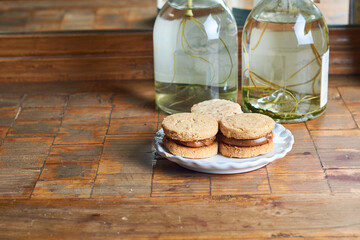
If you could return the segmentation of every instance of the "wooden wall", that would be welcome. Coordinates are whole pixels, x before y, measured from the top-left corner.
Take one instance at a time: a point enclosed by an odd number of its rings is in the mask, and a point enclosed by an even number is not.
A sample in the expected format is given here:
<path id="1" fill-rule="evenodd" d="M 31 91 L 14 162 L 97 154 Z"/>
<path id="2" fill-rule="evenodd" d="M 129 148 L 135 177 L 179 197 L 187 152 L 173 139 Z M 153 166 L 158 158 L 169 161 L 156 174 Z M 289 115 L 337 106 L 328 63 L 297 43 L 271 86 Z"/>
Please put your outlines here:
<path id="1" fill-rule="evenodd" d="M 0 35 L 0 82 L 42 82 L 65 81 L 108 80 L 153 79 L 152 31 L 141 32 L 123 31 L 100 31 L 98 32 L 56 33 L 44 33 L 21 35 Z M 351 74 L 360 74 L 360 29 L 330 29 L 330 74 L 334 75 Z M 239 45 L 239 59 L 241 56 L 241 49 Z M 239 31 L 239 38 L 242 32 Z"/>

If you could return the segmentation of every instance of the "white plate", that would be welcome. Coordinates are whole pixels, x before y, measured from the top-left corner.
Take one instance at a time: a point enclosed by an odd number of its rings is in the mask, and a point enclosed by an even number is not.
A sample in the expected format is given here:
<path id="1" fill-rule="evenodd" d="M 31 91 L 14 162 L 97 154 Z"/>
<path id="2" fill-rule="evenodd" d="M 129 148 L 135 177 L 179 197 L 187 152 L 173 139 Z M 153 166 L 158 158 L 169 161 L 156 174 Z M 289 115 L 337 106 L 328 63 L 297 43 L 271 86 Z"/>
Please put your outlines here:
<path id="1" fill-rule="evenodd" d="M 155 148 L 160 155 L 177 164 L 188 169 L 200 172 L 218 174 L 229 174 L 249 172 L 260 168 L 277 159 L 282 158 L 291 150 L 294 142 L 294 138 L 291 132 L 280 124 L 276 123 L 273 130 L 274 136 L 273 140 L 274 144 L 273 150 L 266 154 L 250 158 L 228 158 L 219 154 L 209 158 L 199 159 L 190 159 L 171 154 L 165 146 L 164 148 L 162 141 L 164 134 L 163 129 L 160 129 L 155 135 Z"/>

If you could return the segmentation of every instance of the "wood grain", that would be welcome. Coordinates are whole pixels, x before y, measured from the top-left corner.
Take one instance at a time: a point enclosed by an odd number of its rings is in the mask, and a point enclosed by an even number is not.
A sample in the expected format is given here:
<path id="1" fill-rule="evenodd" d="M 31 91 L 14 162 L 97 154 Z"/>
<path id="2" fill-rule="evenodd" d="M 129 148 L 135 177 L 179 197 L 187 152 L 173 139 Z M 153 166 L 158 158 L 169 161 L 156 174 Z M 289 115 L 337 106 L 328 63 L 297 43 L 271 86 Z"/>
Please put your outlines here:
<path id="1" fill-rule="evenodd" d="M 27 95 L 23 103 L 22 104 L 23 107 L 64 107 L 66 102 L 66 95 Z"/>
<path id="2" fill-rule="evenodd" d="M 19 107 L 21 102 L 22 102 L 23 95 L 21 94 L 9 94 L 5 92 L 0 93 L 0 107 L 3 108 L 15 108 Z M 5 88 L 4 88 L 5 90 L 7 89 Z"/>
<path id="3" fill-rule="evenodd" d="M 102 198 L 125 197 L 129 197 L 138 198 L 149 197 L 151 193 L 151 184 L 152 174 L 140 173 L 117 173 L 113 174 L 99 174 L 97 177 L 92 196 L 93 198 L 97 198 L 104 199 Z"/>
<path id="4" fill-rule="evenodd" d="M 154 173 L 152 187 L 152 197 L 164 197 L 197 196 L 195 195 L 204 196 L 210 196 L 210 176 L 206 174 L 197 173 L 190 170 L 186 170 L 179 166 L 174 163 L 167 161 L 157 161 L 157 162 L 154 168 Z"/>
<path id="5" fill-rule="evenodd" d="M 54 179 L 50 179 L 52 180 L 37 181 L 36 185 L 32 193 L 31 197 L 35 199 L 53 199 L 53 198 L 57 199 L 62 198 L 66 199 L 71 198 L 89 198 L 93 184 L 93 180 L 84 179 L 58 179 L 60 180 Z"/>
<path id="6" fill-rule="evenodd" d="M 0 108 L 0 127 L 7 128 L 9 128 L 13 122 L 18 112 L 18 109 L 16 108 Z"/>
<path id="7" fill-rule="evenodd" d="M 354 120 L 354 122 L 355 120 L 359 129 L 360 127 L 360 98 L 359 94 L 360 88 L 359 86 L 355 86 L 351 87 L 339 87 L 339 90 L 343 99 L 344 99 L 346 105 L 350 111 Z"/>
<path id="8" fill-rule="evenodd" d="M 273 162 L 267 166 L 268 172 L 271 174 L 293 174 L 316 173 L 323 172 L 320 161 L 317 155 L 311 136 L 306 128 L 304 123 L 299 123 L 295 124 L 289 124 L 283 125 L 291 131 L 295 139 L 295 141 L 292 150 L 283 158 Z"/>
<path id="9" fill-rule="evenodd" d="M 360 166 L 360 162 L 358 160 L 360 157 L 360 129 L 355 129 L 353 130 L 344 130 L 322 131 L 313 131 L 312 133 L 313 139 L 325 168 L 357 168 Z"/>
<path id="10" fill-rule="evenodd" d="M 330 130 L 345 129 L 353 129 L 357 128 L 356 122 L 354 120 L 352 115 L 349 111 L 343 100 L 338 93 L 336 88 L 334 89 L 330 88 L 329 99 L 326 106 L 326 110 L 324 114 L 318 118 L 310 121 L 306 122 L 307 127 L 311 130 L 330 129 Z M 333 91 L 333 93 L 330 92 Z"/>
<path id="11" fill-rule="evenodd" d="M 18 117 L 13 125 L 9 131 L 8 135 L 11 136 L 55 136 L 58 131 L 60 126 L 63 113 L 63 107 L 56 108 L 23 108 Z"/>
<path id="12" fill-rule="evenodd" d="M 332 170 L 327 170 L 326 172 L 333 192 L 340 193 L 359 193 L 360 191 L 360 169 L 336 169 Z"/>
<path id="13" fill-rule="evenodd" d="M 222 195 L 243 195 L 247 194 L 251 195 L 262 194 L 270 194 L 270 185 L 268 179 L 267 172 L 266 168 L 262 168 L 255 171 L 245 174 L 220 175 L 215 175 L 211 176 L 211 196 Z"/>
<path id="14" fill-rule="evenodd" d="M 85 93 L 78 93 L 76 94 L 72 94 L 70 95 L 68 107 L 111 107 L 112 105 L 113 94 L 111 93 L 91 93 L 93 94 Z"/>
<path id="15" fill-rule="evenodd" d="M 1 168 L 4 169 L 14 168 L 15 169 L 35 169 L 39 170 L 41 168 L 50 149 L 50 147 L 53 141 L 53 137 L 24 137 L 20 138 L 16 137 L 7 137 L 4 142 L 0 148 L 0 156 Z"/>
<path id="16" fill-rule="evenodd" d="M 329 105 L 322 124 L 314 124 L 310 122 L 284 125 L 296 137 L 293 149 L 283 159 L 278 159 L 265 167 L 249 173 L 229 175 L 204 174 L 188 170 L 159 156 L 154 150 L 153 137 L 165 114 L 157 111 L 154 104 L 154 81 L 115 81 L 66 83 L 34 83 L 12 84 L 0 89 L 0 134 L 4 139 L 0 146 L 0 238 L 9 239 L 83 239 L 117 238 L 126 239 L 311 239 L 360 239 L 359 217 L 360 211 L 359 159 L 360 133 L 356 121 L 357 111 L 351 107 L 359 104 L 358 88 L 360 84 L 356 77 L 331 76 L 329 86 Z M 58 122 L 59 130 L 55 135 L 38 137 L 38 132 L 15 132 L 7 135 L 9 128 L 29 122 L 49 120 Z M 353 125 L 348 127 L 345 119 L 353 120 Z M 46 132 L 45 124 L 39 130 Z M 59 111 L 63 113 L 59 122 Z"/>
<path id="17" fill-rule="evenodd" d="M 22 82 L 33 81 L 37 82 L 60 81 L 122 80 L 137 79 L 153 79 L 153 56 L 152 35 L 151 31 L 137 32 L 131 32 L 122 31 L 118 32 L 88 33 L 62 33 L 18 35 L 1 35 L 0 40 L 0 63 L 2 67 L 0 71 L 0 82 Z M 330 74 L 359 74 L 360 65 L 359 42 L 360 29 L 350 28 L 348 29 L 330 29 Z M 241 45 L 239 51 L 239 67 L 241 67 Z M 241 29 L 238 34 L 241 38 Z"/>
<path id="18" fill-rule="evenodd" d="M 111 107 L 70 107 L 66 109 L 65 116 L 62 122 L 62 125 L 57 136 L 56 135 L 55 144 L 87 143 L 103 143 L 104 141 L 105 135 L 108 130 L 110 119 Z"/>
<path id="19" fill-rule="evenodd" d="M 329 195 L 293 195 L 271 196 L 267 195 L 254 197 L 242 196 L 223 198 L 149 198 L 129 199 L 125 198 L 104 200 L 94 199 L 71 200 L 67 199 L 59 200 L 42 199 L 29 201 L 21 200 L 13 202 L 5 201 L 0 202 L 0 221 L 8 223 L 0 227 L 3 236 L 9 238 L 19 238 L 26 235 L 32 238 L 64 238 L 63 232 L 65 228 L 69 238 L 85 238 L 89 239 L 104 238 L 143 239 L 239 239 L 289 239 L 293 238 L 322 239 L 348 239 L 360 237 L 359 226 L 360 202 L 359 196 L 337 195 L 329 198 Z M 28 214 L 23 216 L 24 211 Z"/>

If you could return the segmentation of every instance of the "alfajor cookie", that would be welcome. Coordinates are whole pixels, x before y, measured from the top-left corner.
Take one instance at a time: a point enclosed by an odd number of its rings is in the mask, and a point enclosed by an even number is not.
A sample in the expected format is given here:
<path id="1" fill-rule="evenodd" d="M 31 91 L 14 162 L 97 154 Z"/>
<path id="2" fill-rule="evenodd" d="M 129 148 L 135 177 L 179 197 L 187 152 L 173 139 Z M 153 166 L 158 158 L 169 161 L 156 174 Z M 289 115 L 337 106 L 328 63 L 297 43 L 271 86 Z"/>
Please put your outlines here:
<path id="1" fill-rule="evenodd" d="M 167 117 L 163 120 L 162 125 L 165 135 L 163 139 L 163 143 L 168 150 L 175 155 L 195 159 L 210 157 L 217 154 L 218 150 L 218 144 L 216 140 L 216 135 L 218 131 L 218 122 L 213 118 L 209 116 L 193 113 L 177 113 L 179 114 L 174 114 Z"/>
<path id="2" fill-rule="evenodd" d="M 225 117 L 238 114 L 241 114 L 242 112 L 240 105 L 231 101 L 222 99 L 211 99 L 213 100 L 209 100 L 201 102 L 192 106 L 191 111 L 193 113 L 195 113 L 209 115 L 217 120 L 218 122 Z"/>
<path id="3" fill-rule="evenodd" d="M 244 113 L 227 117 L 221 120 L 220 124 L 219 151 L 223 156 L 242 158 L 252 157 L 264 154 L 270 152 L 273 147 L 273 135 L 272 130 L 276 124 L 273 119 L 265 115 L 253 113 Z"/>

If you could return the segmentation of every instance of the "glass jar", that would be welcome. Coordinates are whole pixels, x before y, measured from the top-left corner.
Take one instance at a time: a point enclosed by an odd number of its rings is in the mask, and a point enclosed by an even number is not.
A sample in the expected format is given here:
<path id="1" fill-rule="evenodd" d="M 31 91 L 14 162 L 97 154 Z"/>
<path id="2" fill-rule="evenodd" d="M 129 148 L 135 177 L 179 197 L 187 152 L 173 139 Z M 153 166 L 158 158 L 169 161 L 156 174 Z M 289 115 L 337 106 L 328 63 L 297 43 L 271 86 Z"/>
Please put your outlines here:
<path id="1" fill-rule="evenodd" d="M 219 98 L 237 101 L 238 79 L 238 53 L 237 25 L 231 12 L 222 0 L 168 0 L 161 10 L 156 20 L 153 34 L 154 56 L 155 97 L 157 106 L 166 113 L 188 112 L 193 104 L 206 100 Z"/>
<path id="2" fill-rule="evenodd" d="M 328 29 L 321 13 L 311 0 L 266 0 L 257 5 L 250 14 L 244 27 L 242 41 L 242 105 L 245 111 L 261 113 L 268 115 L 278 122 L 299 122 L 318 117 L 325 111 L 327 100 L 329 55 Z"/>

